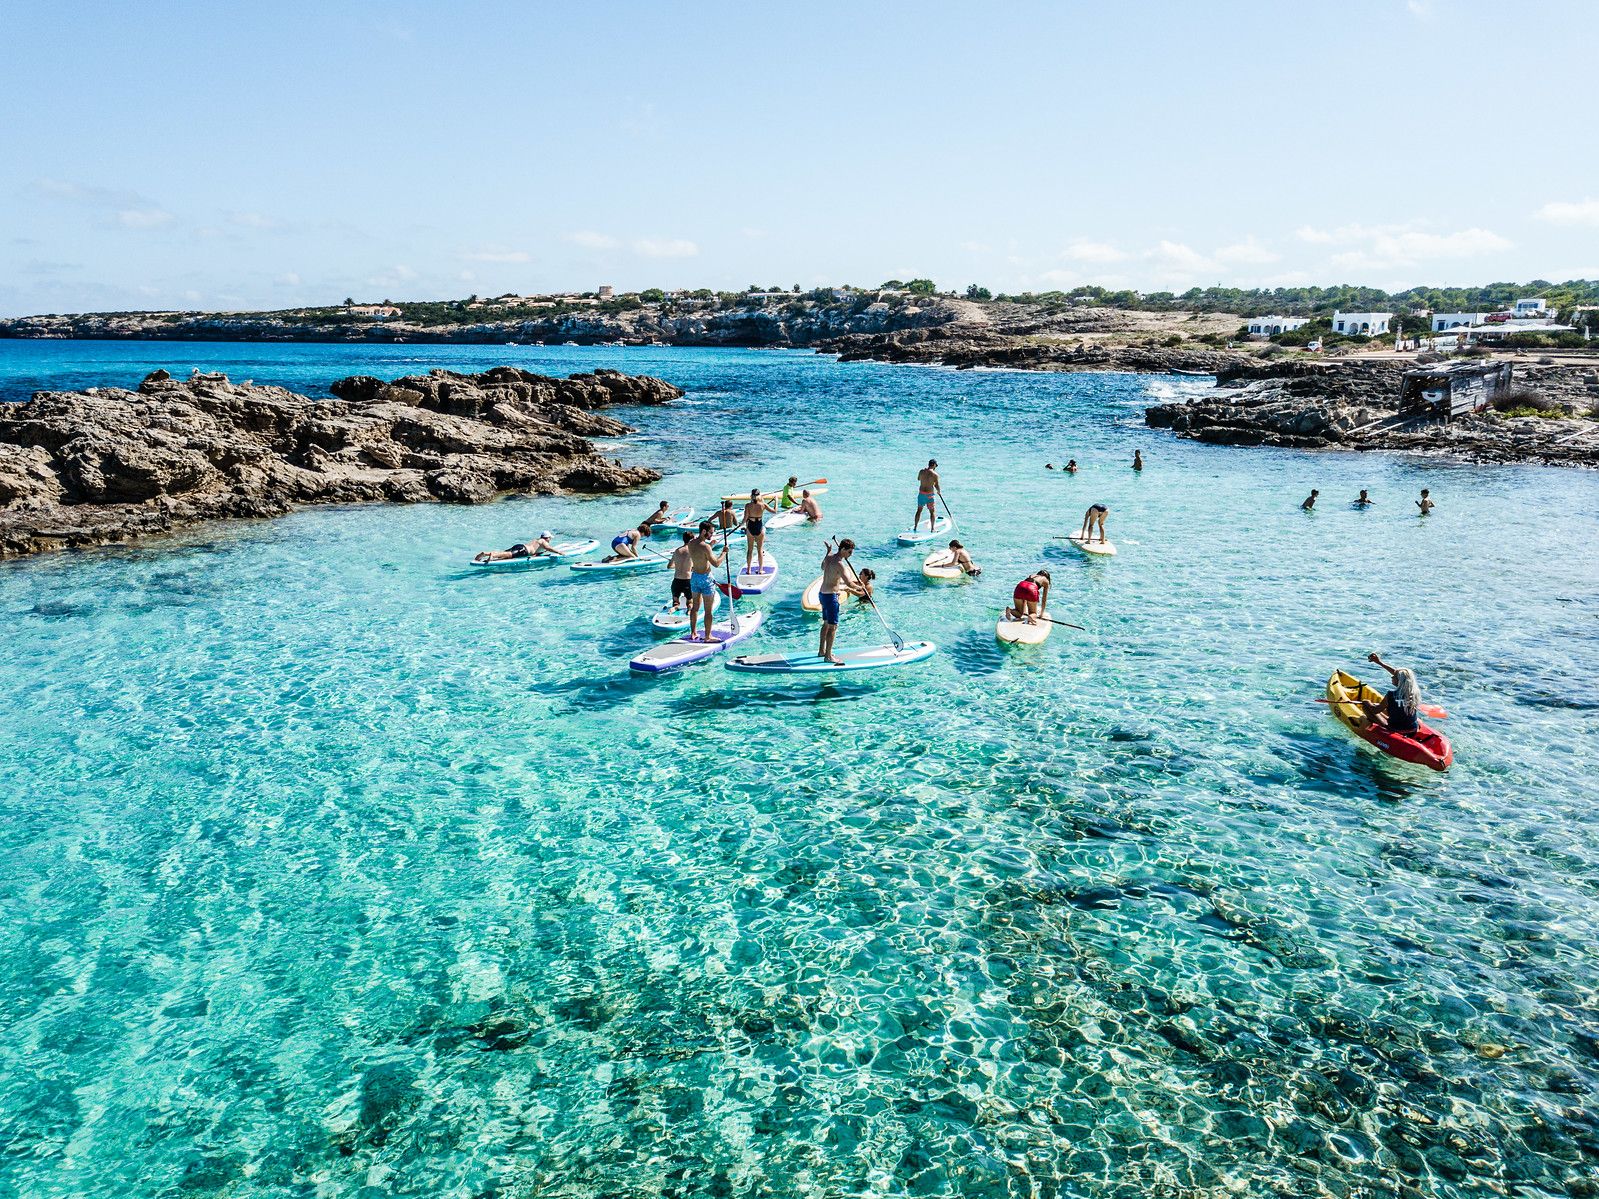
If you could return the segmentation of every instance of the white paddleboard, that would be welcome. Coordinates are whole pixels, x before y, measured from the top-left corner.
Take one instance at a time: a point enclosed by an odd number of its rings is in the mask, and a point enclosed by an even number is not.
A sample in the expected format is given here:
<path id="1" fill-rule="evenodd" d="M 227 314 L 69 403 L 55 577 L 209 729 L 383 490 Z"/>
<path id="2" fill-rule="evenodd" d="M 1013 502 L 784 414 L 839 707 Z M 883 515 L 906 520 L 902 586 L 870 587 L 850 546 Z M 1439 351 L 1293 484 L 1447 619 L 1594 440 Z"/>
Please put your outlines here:
<path id="1" fill-rule="evenodd" d="M 570 568 L 576 571 L 599 573 L 622 573 L 664 568 L 669 565 L 669 558 L 646 552 L 637 558 L 626 558 L 611 562 L 600 561 L 573 563 Z"/>
<path id="2" fill-rule="evenodd" d="M 774 584 L 778 575 L 778 564 L 771 552 L 767 551 L 764 555 L 764 566 L 753 563 L 748 569 L 740 570 L 734 580 L 734 585 L 743 591 L 752 594 L 762 594 Z"/>
<path id="3" fill-rule="evenodd" d="M 1100 540 L 1096 537 L 1093 541 L 1086 540 L 1079 534 L 1070 535 L 1066 538 L 1073 547 L 1084 553 L 1097 556 L 1115 556 L 1117 552 L 1115 545 L 1107 540 Z"/>
<path id="4" fill-rule="evenodd" d="M 1053 627 L 1045 618 L 1049 615 L 1046 611 L 1042 617 L 1037 618 L 1037 624 L 1029 624 L 1024 620 L 1011 620 L 1001 619 L 996 626 L 996 636 L 999 641 L 1008 644 L 1023 644 L 1028 645 L 1039 644 L 1048 638 Z"/>
<path id="5" fill-rule="evenodd" d="M 591 552 L 599 546 L 599 541 L 591 540 L 562 543 L 555 543 L 557 554 L 550 554 L 503 559 L 490 561 L 474 561 L 470 564 L 479 568 L 494 569 L 538 567 L 552 565 L 560 561 L 568 561 Z"/>
<path id="6" fill-rule="evenodd" d="M 651 674 L 665 673 L 705 660 L 754 635 L 761 625 L 764 615 L 756 609 L 749 612 L 737 614 L 737 631 L 733 629 L 731 619 L 712 624 L 712 641 L 706 642 L 680 638 L 654 646 L 630 660 L 629 667 L 635 672 Z"/>
<path id="7" fill-rule="evenodd" d="M 768 531 L 780 530 L 804 524 L 807 518 L 799 509 L 794 508 L 770 517 L 765 521 L 765 526 Z"/>
<path id="8" fill-rule="evenodd" d="M 924 560 L 922 572 L 926 578 L 937 580 L 958 580 L 966 576 L 964 571 L 954 561 L 952 552 L 946 549 L 933 552 Z"/>
<path id="9" fill-rule="evenodd" d="M 725 664 L 729 670 L 767 674 L 834 674 L 901 666 L 924 660 L 936 652 L 936 644 L 926 641 L 904 643 L 903 649 L 897 650 L 893 645 L 834 651 L 839 663 L 828 662 L 814 654 L 785 654 L 779 653 L 737 656 Z"/>
<path id="10" fill-rule="evenodd" d="M 682 632 L 687 630 L 689 618 L 686 605 L 674 611 L 669 602 L 651 617 L 652 627 L 661 632 Z M 709 601 L 712 613 L 719 611 L 723 598 L 722 592 L 713 588 Z"/>
<path id="11" fill-rule="evenodd" d="M 660 536 L 687 531 L 697 532 L 698 525 L 693 520 L 696 510 L 692 507 L 686 507 L 668 513 L 662 521 L 652 526 L 652 535 Z"/>
<path id="12" fill-rule="evenodd" d="M 898 536 L 899 543 L 903 545 L 918 544 L 948 533 L 954 528 L 953 523 L 947 516 L 938 518 L 931 529 L 924 528 L 901 532 Z"/>
<path id="13" fill-rule="evenodd" d="M 813 495 L 825 494 L 828 489 L 825 482 L 817 485 L 803 484 L 796 484 L 795 493 L 797 499 L 800 492 L 807 490 Z M 778 501 L 782 493 L 782 488 L 760 493 L 760 498 L 771 501 Z M 724 500 L 731 500 L 736 502 L 749 500 L 749 491 L 719 497 Z"/>

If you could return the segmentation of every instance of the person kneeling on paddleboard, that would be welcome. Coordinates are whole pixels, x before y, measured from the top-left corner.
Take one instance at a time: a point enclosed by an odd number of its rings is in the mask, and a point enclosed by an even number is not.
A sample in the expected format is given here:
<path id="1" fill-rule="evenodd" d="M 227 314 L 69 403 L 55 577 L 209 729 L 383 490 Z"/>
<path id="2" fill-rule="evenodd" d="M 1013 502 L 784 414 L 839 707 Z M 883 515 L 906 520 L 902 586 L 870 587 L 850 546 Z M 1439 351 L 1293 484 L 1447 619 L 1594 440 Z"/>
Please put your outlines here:
<path id="1" fill-rule="evenodd" d="M 1006 611 L 1006 620 L 1023 620 L 1029 624 L 1037 624 L 1037 618 L 1047 610 L 1047 600 L 1052 578 L 1048 570 L 1040 569 L 1017 584 L 1013 593 L 1013 606 Z"/>
<path id="2" fill-rule="evenodd" d="M 726 550 L 719 554 L 716 549 L 716 530 L 710 520 L 700 522 L 698 537 L 687 543 L 690 563 L 688 611 L 689 615 L 689 632 L 686 639 L 693 641 L 710 641 L 712 636 L 713 604 L 714 589 L 711 580 L 711 571 L 722 564 Z M 694 631 L 698 614 L 702 609 L 704 614 L 703 635 L 697 635 Z"/>
<path id="3" fill-rule="evenodd" d="M 490 562 L 557 554 L 553 540 L 554 534 L 550 531 L 544 531 L 533 545 L 518 543 L 504 551 L 481 551 L 474 557 L 473 562 Z"/>
<path id="4" fill-rule="evenodd" d="M 684 530 L 681 535 L 681 544 L 673 550 L 670 559 L 673 575 L 671 586 L 671 609 L 674 613 L 680 611 L 691 603 L 691 589 L 692 559 L 690 548 L 694 535 Z"/>
<path id="5" fill-rule="evenodd" d="M 610 544 L 612 553 L 601 560 L 606 563 L 610 563 L 640 557 L 638 547 L 643 540 L 649 536 L 649 527 L 642 525 L 637 528 L 626 531 L 613 538 Z"/>
<path id="6" fill-rule="evenodd" d="M 663 500 L 659 504 L 657 509 L 643 520 L 639 527 L 653 532 L 656 526 L 664 523 L 669 514 L 669 506 L 668 501 Z"/>
<path id="7" fill-rule="evenodd" d="M 817 657 L 836 666 L 842 664 L 842 660 L 834 656 L 833 649 L 840 613 L 839 590 L 846 585 L 847 564 L 856 544 L 846 537 L 838 543 L 836 550 L 825 555 L 822 561 L 822 577 L 819 595 L 822 622 Z"/>
<path id="8" fill-rule="evenodd" d="M 981 569 L 977 567 L 970 555 L 959 540 L 952 540 L 949 544 L 950 558 L 948 565 L 958 566 L 964 574 L 974 578 L 981 574 Z"/>
<path id="9" fill-rule="evenodd" d="M 1383 723 L 1391 733 L 1415 733 L 1418 728 L 1418 719 L 1421 700 L 1418 683 L 1414 672 L 1407 668 L 1394 668 L 1383 662 L 1376 652 L 1368 654 L 1368 660 L 1376 664 L 1388 673 L 1394 685 L 1379 704 L 1362 701 L 1362 706 L 1369 718 Z"/>
<path id="10" fill-rule="evenodd" d="M 803 490 L 802 495 L 802 500 L 798 506 L 801 512 L 806 516 L 808 523 L 814 524 L 820 522 L 822 518 L 822 511 L 817 501 L 809 490 Z"/>

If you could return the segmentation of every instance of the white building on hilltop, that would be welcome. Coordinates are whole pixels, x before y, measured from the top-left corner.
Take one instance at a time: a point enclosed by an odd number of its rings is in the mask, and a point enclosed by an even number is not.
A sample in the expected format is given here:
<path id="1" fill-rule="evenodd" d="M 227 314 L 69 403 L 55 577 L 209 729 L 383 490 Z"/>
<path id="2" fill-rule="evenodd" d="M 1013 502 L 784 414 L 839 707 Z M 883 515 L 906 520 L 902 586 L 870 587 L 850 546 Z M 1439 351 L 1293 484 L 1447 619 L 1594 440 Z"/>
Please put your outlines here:
<path id="1" fill-rule="evenodd" d="M 1475 326 L 1484 323 L 1488 313 L 1456 313 L 1434 313 L 1431 318 L 1431 329 L 1434 333 L 1458 328 Z"/>
<path id="2" fill-rule="evenodd" d="M 1548 318 L 1550 314 L 1545 300 L 1536 298 L 1524 298 L 1516 300 L 1511 313 L 1512 319 L 1523 320 L 1543 320 Z"/>
<path id="3" fill-rule="evenodd" d="M 1264 316 L 1250 319 L 1247 326 L 1249 334 L 1253 336 L 1270 336 L 1298 329 L 1309 322 L 1309 318 L 1303 318 L 1284 316 Z"/>
<path id="4" fill-rule="evenodd" d="M 1390 323 L 1394 314 L 1390 312 L 1346 312 L 1335 311 L 1332 320 L 1333 332 L 1350 336 L 1380 336 L 1390 332 Z"/>

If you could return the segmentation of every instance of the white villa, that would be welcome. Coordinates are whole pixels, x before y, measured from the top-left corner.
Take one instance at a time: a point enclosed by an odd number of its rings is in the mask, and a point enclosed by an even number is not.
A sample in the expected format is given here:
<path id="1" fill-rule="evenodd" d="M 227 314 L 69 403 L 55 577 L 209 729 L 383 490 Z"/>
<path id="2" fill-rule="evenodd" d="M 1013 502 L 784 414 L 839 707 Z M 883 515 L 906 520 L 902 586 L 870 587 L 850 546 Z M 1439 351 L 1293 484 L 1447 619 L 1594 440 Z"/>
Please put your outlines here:
<path id="1" fill-rule="evenodd" d="M 1390 312 L 1346 312 L 1335 311 L 1332 320 L 1333 332 L 1350 336 L 1378 336 L 1386 334 L 1390 331 L 1390 323 L 1394 314 Z"/>
<path id="2" fill-rule="evenodd" d="M 1434 333 L 1458 328 L 1479 325 L 1485 322 L 1488 313 L 1433 313 L 1431 319 L 1431 329 Z"/>
<path id="3" fill-rule="evenodd" d="M 1308 323 L 1309 318 L 1302 318 L 1286 316 L 1251 317 L 1247 326 L 1249 334 L 1253 336 L 1270 336 L 1298 329 Z"/>
<path id="4" fill-rule="evenodd" d="M 1511 313 L 1512 319 L 1521 320 L 1546 320 L 1550 314 L 1545 300 L 1536 298 L 1524 298 L 1516 300 Z"/>

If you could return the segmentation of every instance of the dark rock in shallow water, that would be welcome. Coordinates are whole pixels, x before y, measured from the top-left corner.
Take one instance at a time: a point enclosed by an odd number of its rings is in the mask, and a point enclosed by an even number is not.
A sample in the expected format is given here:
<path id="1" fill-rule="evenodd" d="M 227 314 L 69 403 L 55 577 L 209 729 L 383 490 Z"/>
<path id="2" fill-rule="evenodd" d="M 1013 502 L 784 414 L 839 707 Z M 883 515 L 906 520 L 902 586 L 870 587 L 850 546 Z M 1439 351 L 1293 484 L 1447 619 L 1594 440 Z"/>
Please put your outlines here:
<path id="1" fill-rule="evenodd" d="M 318 401 L 280 388 L 231 383 L 223 374 L 198 374 L 182 383 L 156 370 L 133 392 L 105 387 L 82 392 L 39 392 L 28 403 L 0 405 L 0 557 L 130 540 L 211 519 L 281 515 L 299 504 L 370 501 L 479 503 L 505 492 L 614 491 L 656 480 L 658 471 L 624 466 L 602 456 L 586 438 L 629 434 L 631 428 L 596 410 L 617 404 L 664 404 L 684 393 L 664 380 L 604 370 L 558 379 L 503 366 L 474 376 L 441 371 L 387 382 L 359 375 L 332 383 L 335 400 Z"/>

